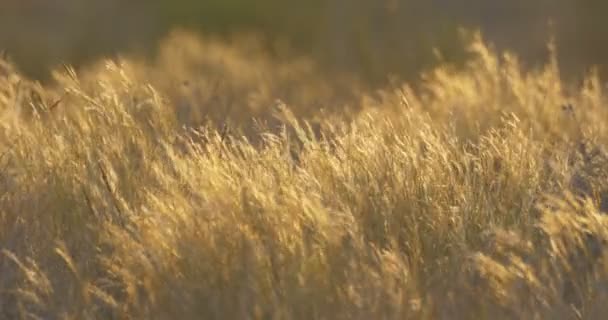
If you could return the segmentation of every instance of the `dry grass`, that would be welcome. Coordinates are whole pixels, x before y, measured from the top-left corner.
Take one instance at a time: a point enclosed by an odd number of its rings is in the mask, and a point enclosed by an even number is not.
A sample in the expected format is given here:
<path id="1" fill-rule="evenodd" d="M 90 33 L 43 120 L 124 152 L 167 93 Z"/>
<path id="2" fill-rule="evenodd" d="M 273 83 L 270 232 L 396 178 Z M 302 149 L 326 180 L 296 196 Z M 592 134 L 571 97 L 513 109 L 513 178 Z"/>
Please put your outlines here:
<path id="1" fill-rule="evenodd" d="M 606 311 L 608 269 L 605 258 L 608 221 L 601 211 L 607 204 L 608 155 L 603 150 L 607 136 L 607 98 L 593 74 L 582 88 L 568 89 L 562 83 L 554 63 L 536 72 L 522 74 L 513 56 L 500 57 L 477 41 L 471 48 L 478 55 L 465 70 L 436 69 L 414 88 L 399 85 L 368 95 L 328 80 L 312 64 L 299 61 L 272 62 L 256 51 L 242 51 L 178 37 L 159 60 L 150 66 L 131 60 L 104 63 L 79 74 L 70 69 L 56 71 L 54 84 L 43 87 L 20 77 L 7 62 L 0 65 L 0 105 L 3 119 L 0 131 L 0 318 L 38 319 L 462 319 L 601 318 Z M 219 121 L 231 121 L 231 133 L 214 129 Z M 249 120 L 252 116 L 264 119 L 255 130 Z M 326 104 L 326 113 L 321 112 L 316 100 Z M 340 101 L 353 107 L 344 112 Z M 225 85 L 214 85 L 219 76 Z"/>

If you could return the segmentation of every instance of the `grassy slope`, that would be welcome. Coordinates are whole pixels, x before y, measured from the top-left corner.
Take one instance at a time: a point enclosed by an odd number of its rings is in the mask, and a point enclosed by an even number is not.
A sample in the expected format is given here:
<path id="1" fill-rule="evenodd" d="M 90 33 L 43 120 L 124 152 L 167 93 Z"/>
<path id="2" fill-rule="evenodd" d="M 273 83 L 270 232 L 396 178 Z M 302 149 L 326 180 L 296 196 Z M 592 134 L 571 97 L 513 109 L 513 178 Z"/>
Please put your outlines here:
<path id="1" fill-rule="evenodd" d="M 0 244 L 0 318 L 153 318 L 291 319 L 516 318 L 599 318 L 605 310 L 607 272 L 603 247 L 608 238 L 606 218 L 598 212 L 606 200 L 608 157 L 601 149 L 606 145 L 606 95 L 593 75 L 584 86 L 566 94 L 553 63 L 534 73 L 521 74 L 514 57 L 499 58 L 477 41 L 471 48 L 477 56 L 464 71 L 452 72 L 448 67 L 436 69 L 415 89 L 399 85 L 364 97 L 355 86 L 327 81 L 313 65 L 305 61 L 271 62 L 253 49 L 241 51 L 178 37 L 154 66 L 145 66 L 138 61 L 105 62 L 79 75 L 68 69 L 55 72 L 56 83 L 44 88 L 19 77 L 6 62 L 0 66 L 0 105 L 3 119 L 0 131 Z M 214 121 L 229 121 L 232 132 L 218 131 L 205 122 L 205 115 Z M 268 121 L 256 133 L 248 119 L 253 116 Z M 339 103 L 345 101 L 353 107 L 346 113 Z M 571 195 L 587 196 L 586 202 Z"/>

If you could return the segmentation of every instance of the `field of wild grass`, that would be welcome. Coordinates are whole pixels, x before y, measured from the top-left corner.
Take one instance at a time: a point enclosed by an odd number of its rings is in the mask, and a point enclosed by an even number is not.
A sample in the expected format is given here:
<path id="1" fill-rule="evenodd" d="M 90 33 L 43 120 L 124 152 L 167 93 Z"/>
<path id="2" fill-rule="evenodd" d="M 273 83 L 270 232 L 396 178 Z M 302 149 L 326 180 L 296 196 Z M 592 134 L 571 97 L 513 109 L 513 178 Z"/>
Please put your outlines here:
<path id="1" fill-rule="evenodd" d="M 245 40 L 236 48 L 179 34 L 166 41 L 159 57 L 152 62 L 130 57 L 100 63 L 78 71 L 67 66 L 56 70 L 50 83 L 38 84 L 20 75 L 9 61 L 0 61 L 0 317 L 4 319 L 601 319 L 608 311 L 608 217 L 608 151 L 608 96 L 602 82 L 592 73 L 577 87 L 561 81 L 555 59 L 541 69 L 524 72 L 513 55 L 493 52 L 478 39 L 469 46 L 474 57 L 463 70 L 444 65 L 426 74 L 418 84 L 394 83 L 383 90 L 370 92 L 354 79 L 329 75 L 306 59 L 272 60 Z"/>

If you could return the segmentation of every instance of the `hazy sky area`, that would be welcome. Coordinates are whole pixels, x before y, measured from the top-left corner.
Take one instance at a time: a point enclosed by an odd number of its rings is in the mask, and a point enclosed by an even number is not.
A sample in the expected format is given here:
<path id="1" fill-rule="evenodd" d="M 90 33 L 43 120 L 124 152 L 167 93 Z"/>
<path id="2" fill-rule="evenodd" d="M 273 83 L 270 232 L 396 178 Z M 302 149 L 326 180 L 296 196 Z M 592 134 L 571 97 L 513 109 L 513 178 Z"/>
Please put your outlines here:
<path id="1" fill-rule="evenodd" d="M 301 54 L 309 55 L 322 63 L 340 70 L 354 71 L 372 80 L 381 80 L 389 73 L 410 77 L 437 62 L 431 48 L 438 47 L 444 59 L 457 62 L 463 57 L 462 42 L 459 38 L 458 28 L 463 26 L 471 29 L 480 28 L 486 38 L 502 49 L 506 48 L 516 50 L 527 62 L 538 62 L 546 57 L 547 42 L 553 33 L 556 37 L 562 66 L 568 73 L 577 74 L 594 64 L 608 65 L 608 39 L 603 16 L 608 10 L 608 2 L 600 0 L 526 0 L 498 1 L 466 0 L 313 0 L 309 1 L 279 0 L 248 1 L 244 0 L 153 0 L 149 1 L 139 0 L 0 0 L 0 46 L 30 75 L 41 76 L 49 66 L 62 62 L 80 64 L 101 56 L 137 50 L 152 54 L 157 42 L 169 30 L 178 26 L 184 26 L 209 34 L 225 34 L 245 32 L 255 32 L 269 40 L 284 39 Z"/>

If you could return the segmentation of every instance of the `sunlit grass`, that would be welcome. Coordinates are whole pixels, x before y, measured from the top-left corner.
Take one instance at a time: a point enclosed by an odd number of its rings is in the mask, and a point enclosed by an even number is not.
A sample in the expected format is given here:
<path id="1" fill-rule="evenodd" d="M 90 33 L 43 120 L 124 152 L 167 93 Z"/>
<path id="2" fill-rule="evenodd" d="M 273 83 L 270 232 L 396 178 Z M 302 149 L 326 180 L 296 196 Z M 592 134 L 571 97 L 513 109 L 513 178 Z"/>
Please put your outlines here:
<path id="1" fill-rule="evenodd" d="M 0 318 L 131 319 L 392 319 L 601 318 L 606 311 L 606 219 L 608 166 L 606 97 L 596 76 L 590 75 L 583 88 L 569 88 L 561 81 L 555 63 L 524 75 L 513 56 L 500 57 L 478 41 L 470 47 L 477 57 L 462 71 L 440 67 L 414 86 L 400 84 L 369 95 L 356 84 L 334 83 L 309 61 L 271 61 L 258 51 L 223 47 L 218 43 L 200 43 L 184 35 L 173 38 L 158 61 L 146 64 L 138 60 L 106 61 L 79 74 L 69 68 L 56 71 L 55 82 L 44 87 L 20 77 L 7 62 L 0 65 L 0 105 L 3 119 L 0 131 L 0 271 Z"/>

